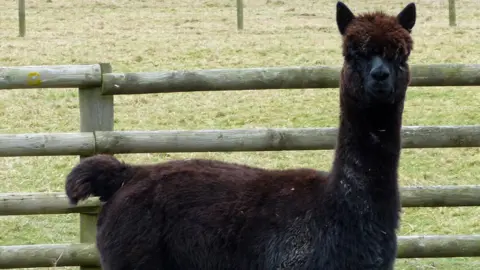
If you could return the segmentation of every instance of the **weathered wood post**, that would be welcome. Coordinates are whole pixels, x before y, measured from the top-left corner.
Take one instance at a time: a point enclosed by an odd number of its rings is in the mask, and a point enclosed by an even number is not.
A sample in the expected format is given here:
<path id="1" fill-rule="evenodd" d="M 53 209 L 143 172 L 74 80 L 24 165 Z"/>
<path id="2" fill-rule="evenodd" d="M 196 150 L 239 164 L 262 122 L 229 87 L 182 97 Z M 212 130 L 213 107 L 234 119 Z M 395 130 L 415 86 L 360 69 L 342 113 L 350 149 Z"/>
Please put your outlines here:
<path id="1" fill-rule="evenodd" d="M 449 0 L 449 25 L 452 26 L 456 26 L 456 13 L 455 4 L 455 0 Z"/>
<path id="2" fill-rule="evenodd" d="M 243 0 L 237 0 L 237 28 L 238 30 L 242 30 L 243 28 L 243 9 L 244 7 Z"/>
<path id="3" fill-rule="evenodd" d="M 25 0 L 18 0 L 18 7 L 19 25 L 19 36 L 24 38 L 26 30 L 25 15 Z"/>
<path id="4" fill-rule="evenodd" d="M 108 95 L 102 96 L 102 87 L 82 88 L 79 89 L 80 124 L 80 132 L 106 131 L 113 131 L 114 117 L 113 95 Z M 95 243 L 96 239 L 96 229 L 97 213 L 82 213 L 80 216 L 80 243 Z M 110 73 L 112 70 L 111 65 L 106 63 L 100 64 L 101 69 L 101 73 Z M 99 270 L 102 268 L 81 267 L 80 270 Z M 87 156 L 80 156 L 81 160 Z"/>

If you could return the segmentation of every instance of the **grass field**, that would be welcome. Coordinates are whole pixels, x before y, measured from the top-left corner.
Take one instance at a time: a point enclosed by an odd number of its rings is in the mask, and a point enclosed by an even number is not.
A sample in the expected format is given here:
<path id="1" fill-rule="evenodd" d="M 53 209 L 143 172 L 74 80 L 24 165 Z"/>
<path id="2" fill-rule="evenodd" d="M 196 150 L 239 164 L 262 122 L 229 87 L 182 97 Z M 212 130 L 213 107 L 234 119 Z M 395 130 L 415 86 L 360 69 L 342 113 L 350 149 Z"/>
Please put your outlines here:
<path id="1" fill-rule="evenodd" d="M 184 1 L 162 0 L 91 0 L 87 1 L 27 0 L 27 34 L 25 38 L 18 38 L 16 1 L 9 0 L 0 8 L 0 66 L 27 65 L 82 64 L 109 62 L 118 72 L 268 66 L 341 65 L 340 39 L 335 22 L 335 1 L 287 0 L 245 0 L 245 30 L 241 33 L 236 32 L 235 0 L 195 0 Z M 330 127 L 338 125 L 338 89 L 304 89 L 300 90 L 179 93 L 159 95 L 115 96 L 115 130 L 200 129 L 219 129 L 265 127 Z M 448 0 L 417 0 L 417 23 L 413 32 L 415 47 L 409 63 L 480 63 L 480 11 L 477 0 L 457 1 L 457 28 L 448 27 Z M 79 130 L 78 93 L 73 88 L 0 91 L 0 133 L 61 132 L 75 132 Z M 480 149 L 403 149 L 400 167 L 401 185 L 456 185 L 480 183 Z M 465 125 L 480 124 L 480 96 L 478 87 L 409 88 L 403 125 Z M 0 192 L 63 192 L 64 177 L 78 160 L 76 156 L 66 157 L 20 157 L 0 158 Z M 51 215 L 53 216 L 0 217 L 0 245 L 78 242 L 78 215 Z M 332 151 L 294 151 L 290 152 L 222 153 L 171 153 L 119 155 L 123 160 L 141 163 L 188 157 L 205 157 L 275 168 L 282 168 L 303 166 L 328 169 L 332 160 Z M 480 208 L 470 208 L 404 209 L 400 235 L 437 234 L 480 234 Z M 396 269 L 480 269 L 480 259 L 468 258 L 398 260 Z M 352 0 L 345 2 L 356 12 L 380 8 L 396 14 L 409 1 Z"/>

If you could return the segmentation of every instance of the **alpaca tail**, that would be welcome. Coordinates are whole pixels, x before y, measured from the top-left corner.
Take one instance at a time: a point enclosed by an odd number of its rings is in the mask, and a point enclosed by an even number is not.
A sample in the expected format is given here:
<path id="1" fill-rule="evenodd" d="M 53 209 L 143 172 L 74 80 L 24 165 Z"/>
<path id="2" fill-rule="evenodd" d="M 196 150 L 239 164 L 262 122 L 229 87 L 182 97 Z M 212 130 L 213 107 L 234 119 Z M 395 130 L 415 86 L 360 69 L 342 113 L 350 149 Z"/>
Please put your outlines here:
<path id="1" fill-rule="evenodd" d="M 102 154 L 86 158 L 80 161 L 80 163 L 76 165 L 66 177 L 65 190 L 71 204 L 75 205 L 79 202 L 77 201 L 86 199 L 90 196 L 100 196 L 100 201 L 106 201 L 115 194 L 115 192 L 121 188 L 124 182 L 129 179 L 130 173 L 133 168 L 126 164 L 121 162 L 111 155 L 106 155 Z"/>

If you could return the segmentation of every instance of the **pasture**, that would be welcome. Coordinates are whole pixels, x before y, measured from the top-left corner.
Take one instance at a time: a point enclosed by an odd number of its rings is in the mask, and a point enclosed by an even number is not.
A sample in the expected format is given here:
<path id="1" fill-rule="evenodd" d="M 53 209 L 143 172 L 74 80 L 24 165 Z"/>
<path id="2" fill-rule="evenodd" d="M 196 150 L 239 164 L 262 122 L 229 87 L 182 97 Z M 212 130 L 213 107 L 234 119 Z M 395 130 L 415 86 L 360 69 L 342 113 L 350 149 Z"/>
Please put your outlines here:
<path id="1" fill-rule="evenodd" d="M 340 39 L 334 19 L 336 1 L 321 1 L 295 0 L 290 1 L 246 0 L 244 30 L 237 33 L 235 0 L 142 1 L 109 0 L 83 1 L 31 0 L 27 2 L 27 37 L 18 38 L 16 1 L 9 1 L 0 12 L 1 66 L 112 63 L 114 72 L 276 66 L 341 65 Z M 336 127 L 338 118 L 338 89 L 304 89 L 300 90 L 205 92 L 115 96 L 115 130 L 219 129 L 269 127 Z M 458 63 L 480 63 L 480 56 L 477 0 L 466 0 L 457 3 L 457 28 L 448 27 L 448 0 L 417 0 L 417 23 L 413 31 L 415 46 L 409 64 Z M 63 132 L 79 132 L 78 91 L 71 89 L 32 89 L 28 90 L 7 90 L 0 92 L 0 133 Z M 403 149 L 399 172 L 402 185 L 463 185 L 480 183 L 480 150 L 473 148 L 444 149 Z M 411 87 L 407 95 L 403 125 L 478 125 L 480 96 L 478 87 Z M 65 157 L 18 157 L 0 158 L 0 192 L 62 192 L 66 175 L 77 162 L 78 156 Z M 129 162 L 147 163 L 180 158 L 202 157 L 233 161 L 270 168 L 305 167 L 328 169 L 332 160 L 332 151 L 315 151 L 256 152 L 244 153 L 171 153 L 116 155 Z M 78 242 L 78 214 L 66 215 L 0 217 L 0 245 Z M 457 208 L 404 208 L 399 235 L 444 234 L 471 234 L 480 232 L 480 209 L 472 207 Z M 479 258 L 448 258 L 444 259 L 398 259 L 397 269 L 479 269 Z M 358 1 L 345 1 L 355 13 L 377 8 L 396 13 L 409 1 Z"/>

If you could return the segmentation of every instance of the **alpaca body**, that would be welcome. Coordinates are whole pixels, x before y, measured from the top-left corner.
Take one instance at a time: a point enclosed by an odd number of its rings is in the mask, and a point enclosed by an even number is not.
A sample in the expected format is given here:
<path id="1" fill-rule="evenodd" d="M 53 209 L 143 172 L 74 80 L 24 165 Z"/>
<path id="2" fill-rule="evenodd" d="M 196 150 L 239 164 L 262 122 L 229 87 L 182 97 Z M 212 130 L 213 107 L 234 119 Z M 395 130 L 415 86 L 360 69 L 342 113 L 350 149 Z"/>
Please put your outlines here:
<path id="1" fill-rule="evenodd" d="M 66 178 L 66 193 L 73 204 L 92 195 L 105 202 L 98 219 L 97 246 L 100 252 L 103 270 L 182 270 L 186 269 L 207 270 L 388 270 L 393 269 L 397 248 L 396 228 L 398 228 L 400 207 L 397 175 L 401 146 L 400 135 L 405 96 L 410 77 L 407 61 L 413 44 L 410 32 L 415 23 L 416 13 L 414 4 L 407 5 L 396 17 L 377 12 L 356 16 L 340 1 L 337 5 L 337 25 L 343 39 L 343 51 L 344 63 L 341 74 L 340 93 L 340 121 L 333 165 L 329 173 L 306 168 L 283 170 L 271 170 L 212 160 L 179 160 L 149 165 L 132 165 L 122 163 L 112 156 L 99 155 L 83 159 Z"/>
<path id="2" fill-rule="evenodd" d="M 255 269 L 348 269 L 348 265 L 363 266 L 357 269 L 385 269 L 384 253 L 391 253 L 395 246 L 386 249 L 387 243 L 391 243 L 395 236 L 394 232 L 387 232 L 388 226 L 384 226 L 380 217 L 386 215 L 369 206 L 370 202 L 352 200 L 348 198 L 330 201 L 325 189 L 329 187 L 327 173 L 310 169 L 268 170 L 209 160 L 168 161 L 154 166 L 126 166 L 125 172 L 130 176 L 119 191 L 105 203 L 99 215 L 97 246 L 106 253 L 102 254 L 103 260 L 116 263 L 112 269 L 187 269 L 210 270 L 236 269 L 240 270 Z M 314 259 L 318 255 L 336 254 L 340 249 L 345 257 L 336 261 Z M 359 258 L 354 255 L 370 246 L 372 257 Z M 327 239 L 332 234 L 336 235 L 334 239 Z M 125 245 L 129 247 L 128 253 L 124 249 Z"/>

